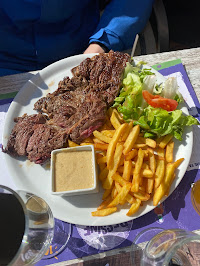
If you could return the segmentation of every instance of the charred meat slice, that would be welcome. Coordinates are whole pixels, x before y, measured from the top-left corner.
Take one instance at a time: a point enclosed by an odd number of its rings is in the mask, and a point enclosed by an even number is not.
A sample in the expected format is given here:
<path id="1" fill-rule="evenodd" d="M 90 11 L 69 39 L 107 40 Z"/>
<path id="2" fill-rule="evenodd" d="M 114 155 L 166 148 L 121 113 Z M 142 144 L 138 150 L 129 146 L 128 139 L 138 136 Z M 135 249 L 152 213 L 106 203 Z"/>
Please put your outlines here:
<path id="1" fill-rule="evenodd" d="M 13 156 L 27 156 L 29 160 L 39 164 L 43 164 L 46 160 L 50 158 L 51 151 L 55 149 L 62 148 L 66 144 L 67 136 L 66 132 L 62 130 L 59 130 L 53 126 L 47 124 L 47 116 L 40 114 L 34 115 L 24 115 L 23 117 L 19 117 L 15 119 L 16 124 L 15 125 L 8 140 L 7 147 L 3 151 Z"/>
<path id="2" fill-rule="evenodd" d="M 92 93 L 88 94 L 85 102 L 78 110 L 78 113 L 81 114 L 81 118 L 70 128 L 68 132 L 70 137 L 74 142 L 79 143 L 91 135 L 93 131 L 97 129 L 103 125 L 105 121 L 107 106 L 106 104 L 96 92 L 90 92 Z"/>
<path id="3" fill-rule="evenodd" d="M 37 111 L 46 113 L 51 116 L 62 113 L 63 115 L 67 115 L 69 110 L 69 114 L 73 114 L 72 110 L 77 108 L 84 101 L 86 93 L 88 92 L 87 87 L 79 87 L 75 90 L 62 92 L 63 93 L 59 93 L 58 90 L 54 93 L 50 94 L 51 93 L 47 94 L 47 96 L 40 99 L 35 103 L 34 108 Z"/>
<path id="4" fill-rule="evenodd" d="M 85 138 L 92 134 L 93 131 L 103 125 L 105 118 L 107 107 L 106 103 L 103 100 L 100 94 L 95 91 L 91 91 L 90 93 L 86 94 L 78 104 L 76 109 L 73 109 L 74 113 L 72 112 L 70 117 L 64 112 L 55 113 L 49 123 L 53 125 L 64 129 L 70 136 L 70 137 L 74 142 L 79 143 Z M 82 134 L 83 130 L 86 133 Z"/>
<path id="5" fill-rule="evenodd" d="M 118 96 L 121 85 L 123 73 L 126 66 L 126 63 L 130 61 L 130 57 L 128 54 L 119 52 L 110 51 L 110 53 L 97 55 L 91 58 L 88 58 L 85 60 L 78 66 L 72 69 L 72 72 L 75 77 L 79 77 L 81 76 L 87 79 L 89 83 L 91 88 L 96 90 L 101 93 L 103 98 L 106 102 L 108 106 L 112 105 L 117 94 Z"/>
<path id="6" fill-rule="evenodd" d="M 28 116 L 27 114 L 26 114 L 21 117 L 18 117 L 14 120 L 16 123 L 9 137 L 7 144 L 7 146 L 3 151 L 15 156 L 19 155 L 20 156 L 26 156 L 27 154 L 26 148 L 28 144 L 28 142 L 34 131 L 34 130 L 33 126 L 37 124 L 42 124 L 46 123 L 46 119 L 47 117 L 41 114 L 36 114 Z"/>
<path id="7" fill-rule="evenodd" d="M 27 148 L 28 159 L 33 162 L 37 164 L 43 164 L 46 160 L 50 158 L 51 154 L 51 151 L 55 149 L 63 148 L 66 143 L 67 137 L 67 136 L 66 132 L 59 130 L 57 130 L 53 127 L 49 125 L 45 124 L 41 124 L 39 125 L 35 125 L 34 128 L 34 132 L 30 138 L 28 143 Z"/>
<path id="8" fill-rule="evenodd" d="M 117 84 L 121 83 L 122 76 L 125 66 L 126 68 L 126 63 L 130 61 L 130 55 L 129 55 L 125 53 L 110 51 L 109 53 L 101 54 L 94 56 L 95 57 L 85 59 L 82 63 L 76 67 L 72 69 L 72 71 L 73 75 L 77 77 L 80 76 L 84 77 L 91 83 L 97 84 L 102 83 L 109 81 L 114 82 Z"/>

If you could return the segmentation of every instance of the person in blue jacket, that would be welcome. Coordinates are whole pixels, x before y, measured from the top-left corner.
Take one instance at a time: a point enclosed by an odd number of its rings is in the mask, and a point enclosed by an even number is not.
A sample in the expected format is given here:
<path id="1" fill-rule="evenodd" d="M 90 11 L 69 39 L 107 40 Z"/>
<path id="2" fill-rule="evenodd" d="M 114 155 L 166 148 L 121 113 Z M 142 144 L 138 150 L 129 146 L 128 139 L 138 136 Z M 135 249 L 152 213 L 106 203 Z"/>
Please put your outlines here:
<path id="1" fill-rule="evenodd" d="M 123 51 L 132 47 L 136 34 L 142 31 L 148 20 L 152 10 L 153 0 L 74 0 L 72 1 L 66 0 L 2 0 L 0 2 L 0 76 L 22 72 L 37 70 L 41 69 L 50 64 L 63 58 L 82 53 L 102 53 L 111 49 L 115 51 Z M 100 7 L 102 3 L 106 5 L 103 13 L 100 17 Z"/>

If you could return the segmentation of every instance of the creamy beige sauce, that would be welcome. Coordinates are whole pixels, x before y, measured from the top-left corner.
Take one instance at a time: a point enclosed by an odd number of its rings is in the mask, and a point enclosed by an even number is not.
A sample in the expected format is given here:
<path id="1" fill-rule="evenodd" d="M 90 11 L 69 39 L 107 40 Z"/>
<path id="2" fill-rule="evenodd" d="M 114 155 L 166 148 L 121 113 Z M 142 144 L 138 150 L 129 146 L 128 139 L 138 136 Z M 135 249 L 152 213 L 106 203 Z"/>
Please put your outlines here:
<path id="1" fill-rule="evenodd" d="M 67 191 L 79 189 L 85 189 L 93 187 L 94 183 L 94 177 L 92 159 L 92 151 L 73 151 L 71 152 L 60 152 L 55 154 L 54 162 L 55 192 Z"/>

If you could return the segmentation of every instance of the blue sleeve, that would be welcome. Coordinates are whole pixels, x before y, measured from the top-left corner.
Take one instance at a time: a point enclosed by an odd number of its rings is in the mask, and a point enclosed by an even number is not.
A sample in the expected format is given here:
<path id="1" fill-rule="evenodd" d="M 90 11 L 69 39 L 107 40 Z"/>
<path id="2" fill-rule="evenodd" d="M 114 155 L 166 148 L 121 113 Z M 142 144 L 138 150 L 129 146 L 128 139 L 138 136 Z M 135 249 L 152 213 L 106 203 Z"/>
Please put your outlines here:
<path id="1" fill-rule="evenodd" d="M 131 48 L 133 44 L 136 34 L 141 32 L 145 26 L 150 16 L 154 0 L 112 0 L 106 7 L 101 18 L 98 26 L 93 36 L 90 37 L 89 43 L 94 42 L 99 42 L 106 46 L 109 50 L 122 51 Z"/>

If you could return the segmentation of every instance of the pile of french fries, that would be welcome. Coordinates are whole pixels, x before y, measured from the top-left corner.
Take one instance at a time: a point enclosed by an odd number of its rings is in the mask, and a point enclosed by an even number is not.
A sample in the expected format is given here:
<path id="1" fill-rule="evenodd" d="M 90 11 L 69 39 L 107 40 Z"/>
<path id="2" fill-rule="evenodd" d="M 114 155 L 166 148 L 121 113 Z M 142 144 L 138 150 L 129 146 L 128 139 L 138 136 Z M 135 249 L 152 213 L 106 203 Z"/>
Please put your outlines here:
<path id="1" fill-rule="evenodd" d="M 94 145 L 96 152 L 96 159 L 100 169 L 99 178 L 105 191 L 102 198 L 102 202 L 96 211 L 92 212 L 92 216 L 105 216 L 114 213 L 124 206 L 128 207 L 127 215 L 130 216 L 136 213 L 142 205 L 144 201 L 153 200 L 153 205 L 157 206 L 163 197 L 168 195 L 172 182 L 174 181 L 176 168 L 180 165 L 184 158 L 179 159 L 174 162 L 173 157 L 174 143 L 172 139 L 172 135 L 168 135 L 159 139 L 155 140 L 148 138 L 144 138 L 139 125 L 133 126 L 133 122 L 125 123 L 116 109 L 109 108 L 105 125 L 98 131 L 93 131 L 93 136 L 85 140 L 79 145 Z M 72 147 L 78 145 L 69 140 L 69 146 Z"/>

